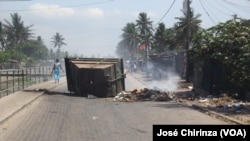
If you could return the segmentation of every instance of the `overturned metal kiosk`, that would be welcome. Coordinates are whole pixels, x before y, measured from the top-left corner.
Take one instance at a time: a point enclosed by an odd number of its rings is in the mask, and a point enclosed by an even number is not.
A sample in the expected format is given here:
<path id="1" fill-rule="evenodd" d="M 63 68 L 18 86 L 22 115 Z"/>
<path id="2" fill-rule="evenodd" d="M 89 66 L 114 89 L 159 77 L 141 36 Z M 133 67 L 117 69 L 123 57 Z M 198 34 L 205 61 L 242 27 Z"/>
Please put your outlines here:
<path id="1" fill-rule="evenodd" d="M 97 97 L 103 98 L 108 97 L 112 97 L 116 95 L 120 92 L 125 90 L 125 80 L 126 76 L 124 73 L 123 59 L 121 58 L 72 58 L 66 57 L 65 60 L 65 66 L 67 82 L 68 90 L 69 91 L 81 96 L 86 97 L 90 95 Z"/>

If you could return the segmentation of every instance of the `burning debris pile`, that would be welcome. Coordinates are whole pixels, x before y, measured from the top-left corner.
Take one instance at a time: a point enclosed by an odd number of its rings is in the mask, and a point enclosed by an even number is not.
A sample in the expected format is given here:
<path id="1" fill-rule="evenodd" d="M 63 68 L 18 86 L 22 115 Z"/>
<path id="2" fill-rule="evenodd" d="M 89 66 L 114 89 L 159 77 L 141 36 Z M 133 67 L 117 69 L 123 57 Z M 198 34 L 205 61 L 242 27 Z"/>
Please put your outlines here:
<path id="1" fill-rule="evenodd" d="M 175 93 L 173 92 L 166 92 L 158 90 L 148 89 L 149 88 L 145 88 L 143 89 L 135 89 L 131 91 L 123 91 L 119 93 L 114 97 L 113 101 L 117 102 L 117 101 L 121 102 L 125 102 L 142 101 L 169 101 L 175 98 Z"/>

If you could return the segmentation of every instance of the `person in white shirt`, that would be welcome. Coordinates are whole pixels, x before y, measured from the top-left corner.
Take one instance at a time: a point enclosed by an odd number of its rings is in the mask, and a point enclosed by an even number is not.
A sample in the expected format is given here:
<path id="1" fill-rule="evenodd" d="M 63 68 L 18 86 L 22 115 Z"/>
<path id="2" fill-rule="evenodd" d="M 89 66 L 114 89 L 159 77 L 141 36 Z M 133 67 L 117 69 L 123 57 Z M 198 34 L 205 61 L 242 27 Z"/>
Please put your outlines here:
<path id="1" fill-rule="evenodd" d="M 59 59 L 56 59 L 52 70 L 51 74 L 53 74 L 53 77 L 55 81 L 55 83 L 59 83 L 60 75 L 60 68 L 64 73 L 64 70 L 61 65 L 59 61 Z"/>

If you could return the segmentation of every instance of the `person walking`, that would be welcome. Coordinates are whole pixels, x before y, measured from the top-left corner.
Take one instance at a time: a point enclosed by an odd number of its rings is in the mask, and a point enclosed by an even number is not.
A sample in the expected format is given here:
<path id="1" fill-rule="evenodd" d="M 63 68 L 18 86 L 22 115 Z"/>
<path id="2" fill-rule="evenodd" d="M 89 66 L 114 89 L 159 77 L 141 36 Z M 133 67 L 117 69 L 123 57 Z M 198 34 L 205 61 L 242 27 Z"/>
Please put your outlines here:
<path id="1" fill-rule="evenodd" d="M 51 74 L 53 74 L 53 77 L 55 81 L 55 83 L 59 83 L 60 75 L 60 68 L 64 73 L 64 69 L 62 67 L 60 61 L 59 63 L 59 59 L 56 59 L 52 70 Z"/>
<path id="2" fill-rule="evenodd" d="M 134 68 L 133 69 L 135 73 L 137 70 L 137 66 L 135 62 L 134 62 L 133 66 Z"/>

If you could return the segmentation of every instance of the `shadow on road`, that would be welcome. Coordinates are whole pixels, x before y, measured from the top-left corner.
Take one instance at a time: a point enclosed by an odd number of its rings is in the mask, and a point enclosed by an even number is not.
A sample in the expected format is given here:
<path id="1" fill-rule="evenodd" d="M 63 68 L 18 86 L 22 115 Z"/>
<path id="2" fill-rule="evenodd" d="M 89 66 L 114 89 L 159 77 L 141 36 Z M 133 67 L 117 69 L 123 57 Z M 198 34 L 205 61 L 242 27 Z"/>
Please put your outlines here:
<path id="1" fill-rule="evenodd" d="M 152 107 L 168 108 L 181 108 L 185 107 L 190 108 L 186 105 L 184 105 L 177 103 L 167 103 L 163 104 L 159 103 L 160 104 L 156 104 Z"/>
<path id="2" fill-rule="evenodd" d="M 65 92 L 55 91 L 51 91 L 47 89 L 36 89 L 32 90 L 22 90 L 25 92 L 44 92 L 44 94 L 51 95 L 63 95 L 68 96 L 79 97 L 83 97 L 81 95 L 71 92 Z"/>

